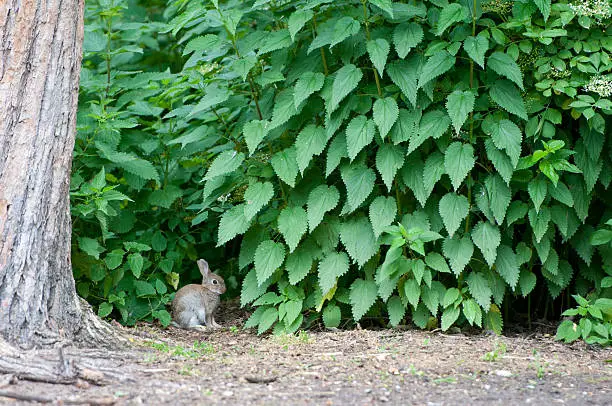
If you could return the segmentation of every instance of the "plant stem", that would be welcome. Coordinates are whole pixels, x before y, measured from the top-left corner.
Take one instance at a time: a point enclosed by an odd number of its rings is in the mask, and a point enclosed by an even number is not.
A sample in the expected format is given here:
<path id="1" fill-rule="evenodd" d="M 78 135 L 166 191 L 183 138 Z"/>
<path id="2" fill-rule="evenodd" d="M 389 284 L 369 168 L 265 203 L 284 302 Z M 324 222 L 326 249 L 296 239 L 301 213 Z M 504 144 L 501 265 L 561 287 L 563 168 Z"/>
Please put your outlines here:
<path id="1" fill-rule="evenodd" d="M 469 80 L 470 90 L 474 90 L 474 62 L 470 57 L 470 73 Z M 469 138 L 469 142 L 471 145 L 473 141 L 474 123 L 474 113 L 472 110 L 470 113 L 470 123 Z M 471 208 L 472 188 L 472 177 L 470 172 L 467 179 L 468 193 L 468 197 L 467 195 L 468 202 Z M 473 0 L 472 19 L 472 36 L 475 36 L 476 32 L 476 19 L 475 15 L 476 5 L 476 0 Z M 466 218 L 465 229 L 465 233 L 467 234 L 469 230 L 470 218 L 469 210 Z"/>
<path id="2" fill-rule="evenodd" d="M 368 16 L 366 2 L 365 0 L 362 0 L 362 3 L 364 15 L 364 21 L 367 41 L 370 41 L 371 38 L 369 28 Z M 375 81 L 377 88 L 377 92 L 379 97 L 382 97 L 382 92 L 380 82 L 377 71 L 375 66 L 373 66 L 373 69 Z"/>
<path id="3" fill-rule="evenodd" d="M 328 76 L 329 72 L 327 63 L 325 55 L 324 49 L 325 48 L 321 47 L 320 50 L 324 71 L 325 76 Z M 313 26 L 314 30 L 313 37 L 314 38 L 317 31 L 316 14 L 316 12 L 313 17 Z"/>

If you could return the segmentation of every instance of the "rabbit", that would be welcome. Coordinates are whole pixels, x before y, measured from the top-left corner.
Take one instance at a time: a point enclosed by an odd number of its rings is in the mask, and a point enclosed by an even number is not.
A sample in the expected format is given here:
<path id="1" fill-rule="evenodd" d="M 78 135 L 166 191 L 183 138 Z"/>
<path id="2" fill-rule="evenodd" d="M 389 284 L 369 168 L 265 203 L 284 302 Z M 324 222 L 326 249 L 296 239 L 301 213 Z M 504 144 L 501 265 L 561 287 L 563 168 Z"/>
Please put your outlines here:
<path id="1" fill-rule="evenodd" d="M 202 285 L 190 284 L 185 286 L 178 290 L 172 302 L 172 316 L 174 320 L 173 325 L 187 329 L 203 329 L 202 323 L 211 328 L 220 328 L 221 326 L 214 321 L 214 313 L 219 304 L 220 300 L 219 296 L 226 291 L 226 286 L 222 277 L 210 271 L 208 263 L 204 259 L 200 259 L 196 262 L 203 277 Z"/>

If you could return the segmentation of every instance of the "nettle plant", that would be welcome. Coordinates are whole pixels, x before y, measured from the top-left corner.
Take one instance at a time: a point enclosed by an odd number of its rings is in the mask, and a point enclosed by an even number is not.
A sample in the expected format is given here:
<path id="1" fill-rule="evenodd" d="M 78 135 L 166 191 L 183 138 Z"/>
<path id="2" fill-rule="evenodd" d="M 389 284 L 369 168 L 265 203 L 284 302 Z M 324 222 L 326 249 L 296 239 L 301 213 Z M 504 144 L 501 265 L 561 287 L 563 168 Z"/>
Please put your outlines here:
<path id="1" fill-rule="evenodd" d="M 169 26 L 185 45 L 184 75 L 202 75 L 198 95 L 177 110 L 215 126 L 220 139 L 204 178 L 202 212 L 217 225 L 216 246 L 239 244 L 239 268 L 245 271 L 240 302 L 258 307 L 246 324 L 260 331 L 290 332 L 321 317 L 326 327 L 338 327 L 343 321 L 387 314 L 392 326 L 407 318 L 420 327 L 437 326 L 468 325 L 502 330 L 502 302 L 514 303 L 534 292 L 568 300 L 567 289 L 583 294 L 610 295 L 600 281 L 612 274 L 610 245 L 593 245 L 590 237 L 610 212 L 608 187 L 612 178 L 610 138 L 612 69 L 609 7 L 596 2 L 573 4 L 548 0 L 444 1 L 251 1 L 171 1 Z M 599 10 L 584 9 L 588 3 L 604 8 Z M 219 201 L 234 202 L 219 211 Z"/>

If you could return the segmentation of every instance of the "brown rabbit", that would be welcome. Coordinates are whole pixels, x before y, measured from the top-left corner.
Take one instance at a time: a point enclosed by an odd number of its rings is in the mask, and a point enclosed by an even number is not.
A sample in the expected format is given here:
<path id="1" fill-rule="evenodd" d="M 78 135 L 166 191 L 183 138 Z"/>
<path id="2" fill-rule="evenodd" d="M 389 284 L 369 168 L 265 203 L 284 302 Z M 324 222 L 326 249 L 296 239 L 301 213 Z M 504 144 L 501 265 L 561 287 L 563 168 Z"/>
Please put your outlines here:
<path id="1" fill-rule="evenodd" d="M 195 329 L 199 329 L 203 328 L 202 324 L 212 328 L 217 328 L 222 327 L 214 321 L 214 313 L 219 304 L 220 300 L 219 296 L 226 291 L 226 286 L 222 277 L 211 272 L 208 264 L 204 259 L 199 259 L 197 263 L 203 278 L 202 285 L 190 284 L 185 286 L 178 290 L 172 303 L 172 315 L 175 325 L 182 328 Z"/>

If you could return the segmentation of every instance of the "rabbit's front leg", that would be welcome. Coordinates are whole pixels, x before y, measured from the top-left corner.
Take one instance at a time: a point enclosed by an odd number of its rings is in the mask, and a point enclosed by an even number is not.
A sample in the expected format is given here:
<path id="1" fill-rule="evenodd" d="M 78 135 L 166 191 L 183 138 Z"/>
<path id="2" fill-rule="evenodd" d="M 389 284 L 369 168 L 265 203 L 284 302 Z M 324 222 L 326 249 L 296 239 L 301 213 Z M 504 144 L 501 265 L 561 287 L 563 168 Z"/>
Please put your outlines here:
<path id="1" fill-rule="evenodd" d="M 216 322 L 214 319 L 214 314 L 208 314 L 206 320 L 206 325 L 215 329 L 223 327 L 217 323 Z"/>

